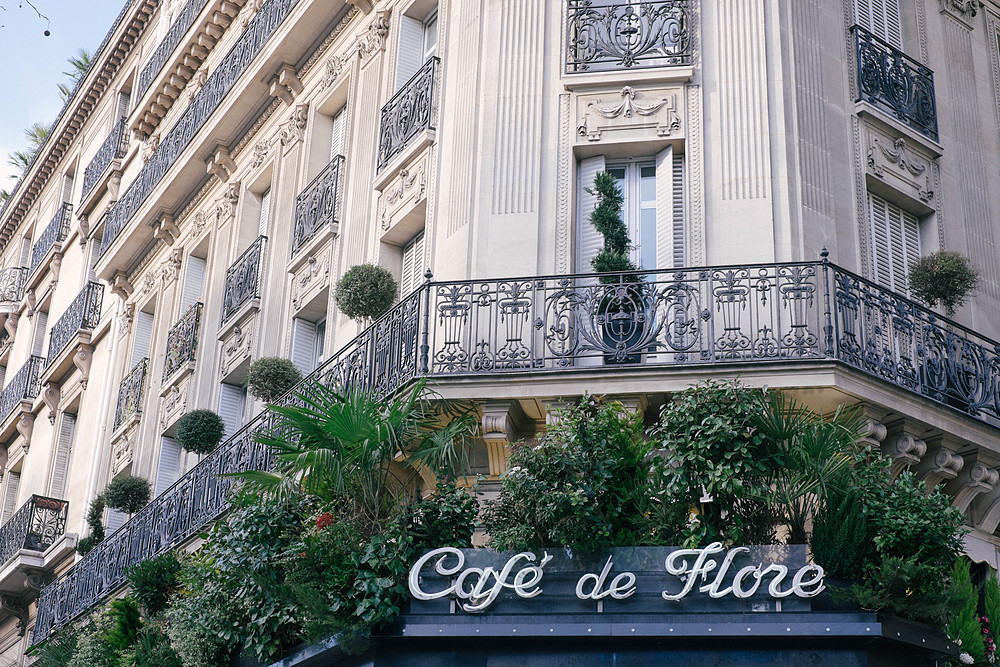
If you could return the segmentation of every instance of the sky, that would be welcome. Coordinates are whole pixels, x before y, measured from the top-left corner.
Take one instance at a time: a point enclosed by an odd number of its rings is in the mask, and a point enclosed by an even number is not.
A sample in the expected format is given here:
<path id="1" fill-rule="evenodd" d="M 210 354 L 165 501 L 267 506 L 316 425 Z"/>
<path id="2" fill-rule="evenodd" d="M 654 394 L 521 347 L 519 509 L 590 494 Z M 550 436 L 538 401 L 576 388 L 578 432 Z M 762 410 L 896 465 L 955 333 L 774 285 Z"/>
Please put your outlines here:
<path id="1" fill-rule="evenodd" d="M 81 47 L 93 54 L 112 25 L 127 0 L 30 0 L 49 21 L 39 18 L 26 0 L 0 0 L 0 61 L 5 67 L 0 68 L 0 189 L 11 190 L 16 182 L 17 170 L 7 164 L 7 157 L 11 152 L 29 148 L 23 131 L 36 121 L 48 126 L 53 122 L 63 105 L 56 85 L 67 80 L 62 72 L 70 70 L 67 59 L 76 55 Z M 47 28 L 49 36 L 43 34 Z"/>

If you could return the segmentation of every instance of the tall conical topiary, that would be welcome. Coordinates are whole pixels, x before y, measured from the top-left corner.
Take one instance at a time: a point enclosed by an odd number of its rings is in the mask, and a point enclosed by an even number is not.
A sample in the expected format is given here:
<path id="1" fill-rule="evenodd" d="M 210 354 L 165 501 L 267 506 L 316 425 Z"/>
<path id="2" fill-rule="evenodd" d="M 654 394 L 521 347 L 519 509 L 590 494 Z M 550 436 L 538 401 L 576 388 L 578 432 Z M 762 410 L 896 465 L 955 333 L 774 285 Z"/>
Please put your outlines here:
<path id="1" fill-rule="evenodd" d="M 970 565 L 966 559 L 958 557 L 952 569 L 952 594 L 957 609 L 947 625 L 948 635 L 954 640 L 961 641 L 960 651 L 969 654 L 977 665 L 985 659 L 985 647 L 982 637 L 982 630 L 978 613 L 978 592 L 971 580 Z"/>
<path id="2" fill-rule="evenodd" d="M 636 270 L 638 267 L 633 264 L 629 257 L 631 246 L 628 230 L 622 218 L 624 199 L 611 172 L 603 171 L 597 173 L 594 180 L 594 188 L 586 190 L 598 198 L 598 202 L 590 217 L 590 222 L 604 238 L 604 247 L 591 261 L 592 268 L 598 273 Z M 601 282 L 618 282 L 618 279 L 610 278 Z"/>

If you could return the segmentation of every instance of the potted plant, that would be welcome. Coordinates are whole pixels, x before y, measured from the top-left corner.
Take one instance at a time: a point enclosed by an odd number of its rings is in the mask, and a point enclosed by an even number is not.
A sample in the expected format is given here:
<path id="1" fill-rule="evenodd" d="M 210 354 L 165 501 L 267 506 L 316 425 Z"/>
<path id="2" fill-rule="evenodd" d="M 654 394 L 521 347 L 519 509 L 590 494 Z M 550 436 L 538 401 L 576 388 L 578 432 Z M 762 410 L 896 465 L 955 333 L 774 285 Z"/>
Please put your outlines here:
<path id="1" fill-rule="evenodd" d="M 598 328 L 605 347 L 612 351 L 604 353 L 604 363 L 609 364 L 637 363 L 642 359 L 639 352 L 628 353 L 624 351 L 634 350 L 646 331 L 643 325 L 646 310 L 642 303 L 642 292 L 636 276 L 604 276 L 599 281 L 605 286 L 597 308 Z M 598 202 L 590 217 L 590 222 L 604 238 L 603 248 L 591 261 L 592 268 L 599 273 L 624 272 L 635 271 L 639 268 L 628 257 L 632 247 L 627 228 L 622 218 L 623 196 L 611 172 L 603 171 L 596 174 L 593 189 L 587 188 L 588 192 L 598 198 Z"/>
<path id="2" fill-rule="evenodd" d="M 212 452 L 218 445 L 225 433 L 225 425 L 221 417 L 215 412 L 205 409 L 199 409 L 188 412 L 177 421 L 176 436 L 177 443 L 182 449 L 202 455 Z"/>
<path id="3" fill-rule="evenodd" d="M 979 272 L 967 257 L 958 252 L 941 250 L 922 257 L 911 264 L 908 281 L 910 291 L 918 299 L 932 307 L 939 305 L 945 309 L 949 317 L 953 316 L 956 308 L 964 304 L 966 297 L 978 286 Z"/>
<path id="4" fill-rule="evenodd" d="M 268 403 L 274 403 L 291 389 L 302 379 L 302 374 L 292 361 L 278 357 L 266 357 L 254 361 L 249 367 L 245 382 L 249 393 L 258 399 Z"/>
<path id="5" fill-rule="evenodd" d="M 351 267 L 337 283 L 335 293 L 335 300 L 339 309 L 350 318 L 357 320 L 376 319 L 386 312 L 394 303 L 398 290 L 397 282 L 391 273 L 383 267 L 372 264 L 362 264 Z"/>
<path id="6" fill-rule="evenodd" d="M 150 484 L 146 479 L 132 475 L 122 475 L 113 479 L 102 494 L 107 507 L 121 511 L 131 515 L 138 511 L 149 502 L 151 494 Z"/>

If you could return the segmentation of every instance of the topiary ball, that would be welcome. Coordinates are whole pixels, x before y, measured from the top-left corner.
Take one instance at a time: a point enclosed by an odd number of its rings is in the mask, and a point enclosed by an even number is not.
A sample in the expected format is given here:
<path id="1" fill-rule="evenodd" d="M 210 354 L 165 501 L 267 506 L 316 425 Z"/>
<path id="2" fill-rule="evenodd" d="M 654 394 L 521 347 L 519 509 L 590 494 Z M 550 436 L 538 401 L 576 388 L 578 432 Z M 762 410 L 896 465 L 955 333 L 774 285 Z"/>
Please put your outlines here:
<path id="1" fill-rule="evenodd" d="M 932 307 L 939 302 L 951 317 L 957 308 L 963 305 L 968 294 L 977 287 L 980 278 L 978 270 L 967 257 L 958 252 L 942 250 L 929 254 L 912 263 L 909 268 L 908 287 L 915 297 Z"/>
<path id="2" fill-rule="evenodd" d="M 376 318 L 385 313 L 394 303 L 398 289 L 397 282 L 391 273 L 383 267 L 372 264 L 361 264 L 350 268 L 337 283 L 335 294 L 335 300 L 339 309 L 351 319 Z"/>
<path id="3" fill-rule="evenodd" d="M 149 501 L 151 494 L 150 484 L 146 479 L 132 475 L 123 475 L 113 479 L 102 494 L 108 507 L 128 513 L 133 514 L 146 505 Z"/>
<path id="4" fill-rule="evenodd" d="M 225 425 L 221 417 L 213 411 L 206 409 L 189 411 L 178 420 L 175 435 L 178 444 L 182 449 L 202 455 L 212 452 L 223 438 L 225 433 Z"/>
<path id="5" fill-rule="evenodd" d="M 251 364 L 248 370 L 246 378 L 246 385 L 251 395 L 267 403 L 274 403 L 296 385 L 302 378 L 302 374 L 292 361 L 284 358 L 274 357 L 260 358 Z"/>

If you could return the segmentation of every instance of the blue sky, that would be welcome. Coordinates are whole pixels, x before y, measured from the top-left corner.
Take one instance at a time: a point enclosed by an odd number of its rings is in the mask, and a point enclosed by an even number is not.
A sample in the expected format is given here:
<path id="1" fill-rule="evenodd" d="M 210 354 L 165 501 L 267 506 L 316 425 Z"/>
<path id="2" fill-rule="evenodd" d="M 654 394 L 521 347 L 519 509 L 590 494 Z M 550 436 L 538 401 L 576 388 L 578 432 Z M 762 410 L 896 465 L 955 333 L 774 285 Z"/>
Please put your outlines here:
<path id="1" fill-rule="evenodd" d="M 9 177 L 17 171 L 7 164 L 7 155 L 13 151 L 28 148 L 22 131 L 35 121 L 50 125 L 63 106 L 56 85 L 66 79 L 61 73 L 70 69 L 66 60 L 82 48 L 90 52 L 96 50 L 127 0 L 31 0 L 50 21 L 41 20 L 24 0 L 0 0 L 0 64 L 0 121 L 0 188 L 10 190 L 16 181 Z M 47 38 L 43 33 L 47 28 L 51 34 Z"/>

